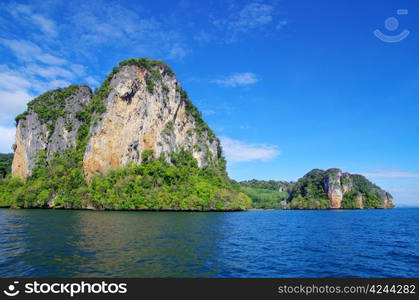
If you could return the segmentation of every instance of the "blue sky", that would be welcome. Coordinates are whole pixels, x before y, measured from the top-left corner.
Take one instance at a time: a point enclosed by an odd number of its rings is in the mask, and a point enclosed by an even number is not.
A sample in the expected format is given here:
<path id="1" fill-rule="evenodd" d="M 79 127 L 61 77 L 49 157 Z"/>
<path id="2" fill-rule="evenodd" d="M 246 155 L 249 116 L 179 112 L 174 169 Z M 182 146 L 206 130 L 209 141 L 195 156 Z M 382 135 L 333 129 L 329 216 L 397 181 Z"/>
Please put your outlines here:
<path id="1" fill-rule="evenodd" d="M 368 178 L 391 192 L 399 205 L 419 205 L 419 55 L 418 15 L 419 7 L 418 1 L 344 1 L 292 0 L 210 1 L 38 1 L 0 1 L 0 152 L 10 152 L 14 134 L 14 116 L 23 111 L 27 101 L 44 91 L 74 83 L 85 83 L 96 88 L 114 66 L 123 59 L 145 56 L 166 61 L 173 69 L 194 102 L 204 114 L 204 118 L 221 138 L 228 162 L 228 170 L 231 177 L 238 180 L 255 178 L 262 179 L 295 180 L 314 168 L 338 167 L 349 172 L 365 174 Z M 391 43 L 379 39 L 373 32 L 378 29 L 392 39 L 407 29 L 410 33 L 404 40 Z"/>

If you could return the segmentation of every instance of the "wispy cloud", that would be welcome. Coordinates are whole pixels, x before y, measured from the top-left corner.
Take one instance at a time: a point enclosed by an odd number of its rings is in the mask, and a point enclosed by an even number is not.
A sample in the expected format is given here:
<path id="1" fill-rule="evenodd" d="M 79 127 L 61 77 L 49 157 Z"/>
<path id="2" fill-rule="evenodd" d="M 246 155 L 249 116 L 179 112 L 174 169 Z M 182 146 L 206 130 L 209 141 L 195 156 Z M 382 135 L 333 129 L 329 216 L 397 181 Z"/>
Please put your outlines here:
<path id="1" fill-rule="evenodd" d="M 71 25 L 70 38 L 76 41 L 83 46 L 83 52 L 89 54 L 86 50 L 105 46 L 113 50 L 123 49 L 125 54 L 133 53 L 133 56 L 145 55 L 170 59 L 181 59 L 187 55 L 190 51 L 190 47 L 186 45 L 185 38 L 179 29 L 157 18 L 151 17 L 141 13 L 140 7 L 134 10 L 114 2 L 102 1 L 85 1 L 71 6 L 72 12 L 68 19 Z"/>
<path id="2" fill-rule="evenodd" d="M 273 145 L 261 144 L 252 144 L 237 140 L 226 137 L 219 137 L 223 148 L 224 154 L 228 162 L 233 163 L 242 162 L 259 161 L 266 162 L 271 160 L 280 155 L 280 151 L 279 151 L 277 146 Z"/>
<path id="3" fill-rule="evenodd" d="M 234 73 L 227 76 L 224 76 L 220 78 L 212 80 L 211 82 L 227 87 L 237 87 L 251 85 L 255 84 L 260 81 L 259 80 L 258 76 L 256 74 L 249 72 L 246 72 L 242 73 Z"/>
<path id="4" fill-rule="evenodd" d="M 287 20 L 283 20 L 281 21 L 277 24 L 276 29 L 279 30 L 283 29 L 287 24 L 288 26 L 288 22 Z"/>
<path id="5" fill-rule="evenodd" d="M 64 87 L 70 85 L 70 83 L 67 79 L 75 77 L 73 75 L 64 69 L 62 71 L 60 67 L 48 67 L 42 68 L 36 65 L 30 65 L 27 67 L 20 67 L 15 70 L 11 70 L 6 66 L 0 64 L 0 105 L 1 109 L 0 114 L 0 124 L 5 124 L 12 125 L 14 117 L 25 110 L 26 104 L 30 99 L 34 98 L 35 95 L 51 89 Z M 67 76 L 70 78 L 63 78 Z"/>
<path id="6" fill-rule="evenodd" d="M 13 3 L 7 7 L 7 11 L 14 17 L 20 20 L 20 22 L 24 21 L 25 22 L 30 24 L 28 25 L 33 25 L 33 27 L 38 29 L 42 32 L 47 36 L 53 38 L 57 36 L 57 27 L 54 21 L 41 14 L 34 12 L 32 7 L 28 5 L 25 5 Z"/>
<path id="7" fill-rule="evenodd" d="M 397 178 L 401 179 L 406 178 L 406 179 L 419 178 L 419 172 L 415 172 L 398 170 L 381 170 L 383 171 L 379 171 L 370 173 L 363 173 L 364 176 L 377 179 L 380 178 L 384 179 L 386 178 L 393 179 L 397 179 Z"/>
<path id="8" fill-rule="evenodd" d="M 278 13 L 273 5 L 264 3 L 263 1 L 255 1 L 240 7 L 233 5 L 228 15 L 224 17 L 215 18 L 212 23 L 218 30 L 225 33 L 226 37 L 226 41 L 231 42 L 237 41 L 242 36 L 256 31 L 261 32 L 272 26 L 272 28 L 277 20 Z M 208 40 L 208 34 L 202 33 L 195 38 L 203 40 Z M 285 20 L 281 20 L 275 28 L 279 29 L 278 26 L 285 26 Z"/>
<path id="9" fill-rule="evenodd" d="M 202 110 L 203 115 L 208 116 L 214 115 L 216 112 L 214 110 L 210 109 L 206 109 Z"/>
<path id="10" fill-rule="evenodd" d="M 34 75 L 36 75 L 47 79 L 56 78 L 62 78 L 73 79 L 77 76 L 72 72 L 64 68 L 56 66 L 51 66 L 43 67 L 35 64 L 31 64 L 24 68 L 27 74 Z"/>
<path id="11" fill-rule="evenodd" d="M 10 49 L 13 54 L 20 60 L 24 62 L 31 62 L 36 61 L 47 64 L 52 65 L 62 65 L 68 62 L 64 59 L 45 52 L 37 45 L 32 42 L 24 40 L 18 40 L 0 39 L 0 44 Z"/>
<path id="12" fill-rule="evenodd" d="M 10 123 L 14 116 L 23 111 L 27 102 L 33 97 L 28 90 L 31 88 L 32 84 L 29 80 L 23 77 L 18 73 L 10 70 L 5 66 L 0 66 L 0 105 L 1 109 L 0 114 L 0 124 L 5 124 Z"/>
<path id="13" fill-rule="evenodd" d="M 86 83 L 94 87 L 100 86 L 99 85 L 100 83 L 93 77 L 91 76 L 89 76 L 84 79 Z"/>

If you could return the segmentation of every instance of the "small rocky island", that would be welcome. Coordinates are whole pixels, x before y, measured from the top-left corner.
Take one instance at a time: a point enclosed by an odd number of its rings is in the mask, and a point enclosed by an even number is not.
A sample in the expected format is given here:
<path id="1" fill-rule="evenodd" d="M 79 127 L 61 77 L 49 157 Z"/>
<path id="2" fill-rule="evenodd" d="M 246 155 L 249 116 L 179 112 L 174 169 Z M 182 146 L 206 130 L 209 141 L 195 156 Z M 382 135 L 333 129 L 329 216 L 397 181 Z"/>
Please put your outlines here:
<path id="1" fill-rule="evenodd" d="M 390 208 L 394 208 L 393 198 L 390 194 L 374 184 L 361 175 L 352 174 L 342 172 L 340 169 L 335 168 L 326 170 L 314 169 L 301 178 L 296 182 L 274 181 L 260 181 L 256 180 L 246 181 L 240 183 L 244 192 L 253 199 L 253 203 L 256 208 L 271 209 L 269 208 L 280 209 L 367 209 Z"/>
<path id="2" fill-rule="evenodd" d="M 118 210 L 224 211 L 245 210 L 250 208 L 289 209 L 393 208 L 392 196 L 360 175 L 352 175 L 337 169 L 313 170 L 296 182 L 254 180 L 238 183 L 228 178 L 220 140 L 203 120 L 202 116 L 181 86 L 172 70 L 163 62 L 144 58 L 122 61 L 109 75 L 94 93 L 90 87 L 83 85 L 75 85 L 47 92 L 29 102 L 27 110 L 16 117 L 16 138 L 13 146 L 14 154 L 0 156 L 0 207 Z"/>

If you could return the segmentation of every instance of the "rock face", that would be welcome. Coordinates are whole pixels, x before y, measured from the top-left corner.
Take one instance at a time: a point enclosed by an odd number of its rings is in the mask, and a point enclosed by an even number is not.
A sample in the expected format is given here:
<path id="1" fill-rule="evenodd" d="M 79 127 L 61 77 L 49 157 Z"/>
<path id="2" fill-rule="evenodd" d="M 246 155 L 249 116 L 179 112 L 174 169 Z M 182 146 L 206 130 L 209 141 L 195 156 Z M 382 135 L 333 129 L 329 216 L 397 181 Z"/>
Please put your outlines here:
<path id="1" fill-rule="evenodd" d="M 329 208 L 333 209 L 348 208 L 390 208 L 394 207 L 393 198 L 390 194 L 367 180 L 364 176 L 345 173 L 338 169 L 334 168 L 325 171 L 317 169 L 311 171 L 298 181 L 292 186 L 289 200 L 291 208 Z"/>
<path id="2" fill-rule="evenodd" d="M 47 161 L 56 153 L 61 153 L 67 149 L 75 149 L 78 143 L 83 144 L 82 162 L 84 174 L 88 180 L 93 174 L 103 174 L 110 170 L 126 165 L 130 162 L 141 163 L 143 150 L 151 150 L 155 158 L 165 155 L 166 160 L 170 162 L 170 153 L 182 150 L 191 152 L 201 168 L 222 157 L 219 140 L 203 121 L 200 114 L 190 101 L 171 70 L 164 63 L 142 59 L 123 62 L 115 69 L 94 96 L 88 86 L 74 86 L 49 92 L 35 99 L 28 104 L 28 111 L 16 118 L 17 126 L 12 172 L 14 176 L 25 178 L 30 175 L 36 164 L 40 151 L 45 151 Z M 84 143 L 79 136 L 86 136 Z"/>
<path id="3" fill-rule="evenodd" d="M 104 173 L 109 170 L 125 165 L 131 161 L 141 163 L 141 153 L 145 150 L 152 150 L 155 157 L 159 157 L 163 152 L 169 160 L 168 154 L 183 149 L 192 152 L 200 167 L 206 166 L 212 158 L 218 158 L 221 154 L 219 142 L 209 130 L 199 130 L 197 122 L 192 114 L 188 114 L 187 109 L 188 102 L 182 96 L 182 90 L 179 83 L 173 74 L 167 71 L 164 66 L 157 66 L 150 71 L 135 65 L 128 65 L 122 67 L 113 77 L 110 83 L 110 92 L 104 103 L 106 109 L 98 123 L 91 128 L 91 137 L 87 145 L 83 163 L 84 172 L 88 177 L 95 173 Z M 152 76 L 154 81 L 150 83 Z M 153 84 L 152 89 L 149 84 Z"/>
<path id="4" fill-rule="evenodd" d="M 326 175 L 324 179 L 324 187 L 327 193 L 330 204 L 330 208 L 340 208 L 343 199 L 343 195 L 352 189 L 353 184 L 350 178 L 350 173 L 342 173 L 341 169 L 336 169 L 331 169 L 327 170 Z"/>
<path id="5" fill-rule="evenodd" d="M 14 157 L 12 167 L 12 174 L 23 179 L 30 175 L 37 162 L 39 151 L 45 151 L 47 161 L 51 159 L 54 153 L 62 151 L 76 146 L 76 139 L 77 132 L 82 122 L 76 118 L 76 114 L 84 109 L 90 102 L 93 94 L 88 86 L 71 86 L 70 87 L 49 92 L 35 99 L 28 104 L 28 111 L 17 117 L 17 125 L 14 148 Z"/>

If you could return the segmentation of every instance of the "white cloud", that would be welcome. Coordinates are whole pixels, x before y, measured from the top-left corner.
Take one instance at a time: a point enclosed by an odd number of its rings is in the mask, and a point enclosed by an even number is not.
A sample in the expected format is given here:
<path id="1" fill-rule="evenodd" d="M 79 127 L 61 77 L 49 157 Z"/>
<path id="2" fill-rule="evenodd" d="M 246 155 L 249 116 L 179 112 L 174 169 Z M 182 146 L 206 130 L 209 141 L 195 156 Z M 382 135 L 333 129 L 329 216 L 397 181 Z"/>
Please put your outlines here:
<path id="1" fill-rule="evenodd" d="M 35 64 L 31 64 L 26 67 L 25 68 L 26 73 L 32 75 L 39 76 L 47 79 L 56 78 L 61 78 L 74 79 L 75 75 L 71 72 L 61 67 L 53 66 L 43 67 Z"/>
<path id="2" fill-rule="evenodd" d="M 84 76 L 86 73 L 86 67 L 82 65 L 78 64 L 72 64 L 71 63 L 70 68 L 77 76 Z"/>
<path id="3" fill-rule="evenodd" d="M 61 78 L 74 79 L 75 77 L 74 73 L 66 69 L 59 67 L 55 66 L 51 66 L 45 67 L 39 65 L 33 64 L 31 64 L 24 68 L 27 74 L 39 76 L 47 79 L 56 78 Z"/>
<path id="4" fill-rule="evenodd" d="M 214 115 L 216 112 L 215 111 L 210 109 L 207 109 L 202 111 L 203 115 L 207 116 Z"/>
<path id="5" fill-rule="evenodd" d="M 288 26 L 288 21 L 284 20 L 280 21 L 276 27 L 277 30 L 279 30 L 286 26 L 287 24 Z"/>
<path id="6" fill-rule="evenodd" d="M 181 59 L 185 57 L 188 53 L 188 52 L 184 47 L 177 45 L 175 45 L 175 46 L 171 48 L 169 53 L 168 58 L 175 59 Z"/>
<path id="7" fill-rule="evenodd" d="M 15 136 L 15 128 L 11 127 L 6 127 L 0 126 L 0 134 L 1 138 L 0 143 L 0 153 L 9 153 L 13 152 L 12 150 L 12 146 L 14 142 Z"/>
<path id="8" fill-rule="evenodd" d="M 46 64 L 55 65 L 62 65 L 66 63 L 66 60 L 50 54 L 44 52 L 40 47 L 33 43 L 29 41 L 21 40 L 16 40 L 0 39 L 0 44 L 10 49 L 15 56 L 21 61 L 28 62 L 39 61 Z"/>
<path id="9" fill-rule="evenodd" d="M 5 71 L 0 73 L 0 89 L 2 90 L 6 90 L 11 91 L 9 90 L 24 89 L 28 88 L 32 85 L 31 84 L 27 79 L 21 77 L 14 73 L 9 71 Z"/>
<path id="10" fill-rule="evenodd" d="M 53 80 L 47 83 L 48 88 L 46 90 L 52 89 L 63 88 L 68 86 L 71 85 L 71 82 L 64 80 L 60 80 L 56 79 L 58 80 Z"/>
<path id="11" fill-rule="evenodd" d="M 34 13 L 32 7 L 25 5 L 18 4 L 12 3 L 14 4 L 9 5 L 8 10 L 10 14 L 21 22 L 24 21 L 32 25 L 37 29 L 38 29 L 42 32 L 47 36 L 52 37 L 52 38 L 57 36 L 57 32 L 56 25 L 54 21 L 38 13 Z"/>
<path id="12" fill-rule="evenodd" d="M 29 100 L 33 98 L 28 92 L 24 90 L 6 91 L 0 91 L 0 105 L 1 109 L 0 116 L 0 124 L 11 124 L 14 117 L 15 116 L 23 112 L 26 108 L 26 104 Z"/>
<path id="13" fill-rule="evenodd" d="M 278 150 L 277 146 L 273 145 L 259 144 L 252 144 L 246 143 L 242 141 L 233 139 L 226 137 L 219 137 L 223 148 L 224 154 L 228 162 L 233 163 L 239 162 L 260 161 L 266 162 L 271 160 L 280 155 L 280 151 Z"/>
<path id="14" fill-rule="evenodd" d="M 41 15 L 37 14 L 34 14 L 30 16 L 30 17 L 35 24 L 36 25 L 38 25 L 41 30 L 42 31 L 46 34 L 52 37 L 56 37 L 57 35 L 56 27 L 54 22 L 52 20 L 48 19 Z"/>
<path id="15" fill-rule="evenodd" d="M 235 73 L 225 77 L 218 79 L 212 80 L 212 82 L 223 86 L 230 87 L 236 87 L 249 85 L 256 84 L 259 80 L 255 73 L 246 72 L 244 73 Z"/>
<path id="16" fill-rule="evenodd" d="M 213 39 L 212 35 L 207 32 L 203 31 L 200 32 L 194 36 L 194 38 L 195 40 L 200 42 L 207 43 L 213 40 Z"/>
<path id="17" fill-rule="evenodd" d="M 156 18 L 147 16 L 136 10 L 131 9 L 115 3 L 109 3 L 105 1 L 84 1 L 83 3 L 72 8 L 74 13 L 68 19 L 71 25 L 71 31 L 69 32 L 68 39 L 78 43 L 79 47 L 73 50 L 77 52 L 82 52 L 83 55 L 90 56 L 94 49 L 98 47 L 106 47 L 115 51 L 122 51 L 126 55 L 136 56 L 145 55 L 151 57 L 161 57 L 171 59 L 181 59 L 191 52 L 185 44 L 183 35 L 177 27 L 169 24 L 168 20 L 160 21 Z"/>
<path id="18" fill-rule="evenodd" d="M 396 170 L 382 170 L 384 171 L 380 171 L 371 173 L 363 173 L 364 176 L 372 178 L 388 178 L 392 179 L 401 178 L 399 179 L 406 178 L 419 178 L 419 172 L 415 172 Z"/>
<path id="19" fill-rule="evenodd" d="M 273 18 L 273 14 L 274 8 L 270 5 L 265 4 L 256 2 L 245 5 L 237 15 L 233 21 L 231 22 L 231 26 L 240 31 L 246 31 L 250 29 L 256 28 L 260 26 L 263 26 L 272 22 Z"/>
<path id="20" fill-rule="evenodd" d="M 99 86 L 100 83 L 94 78 L 91 76 L 89 76 L 85 78 L 86 83 L 90 85 L 95 87 Z"/>
<path id="21" fill-rule="evenodd" d="M 63 74 L 73 77 L 71 74 L 67 74 L 66 71 L 58 67 L 51 67 L 41 68 L 37 66 L 31 66 L 18 69 L 13 71 L 4 66 L 0 66 L 0 105 L 1 109 L 0 114 L 0 124 L 7 124 L 11 125 L 15 116 L 23 112 L 26 108 L 26 103 L 35 96 L 30 92 L 33 90 L 41 93 L 51 89 L 65 87 L 71 84 L 70 82 L 64 79 L 56 79 L 60 72 L 64 72 Z M 35 78 L 34 75 L 41 76 L 49 80 L 40 80 Z"/>
<path id="22" fill-rule="evenodd" d="M 32 85 L 32 83 L 21 75 L 16 72 L 11 71 L 6 67 L 0 65 L 0 105 L 1 109 L 0 114 L 0 123 L 3 124 L 9 123 L 10 124 L 14 117 L 25 109 L 26 104 L 33 96 L 27 91 Z"/>
<path id="23" fill-rule="evenodd" d="M 278 13 L 273 5 L 266 4 L 261 1 L 255 1 L 238 8 L 235 4 L 231 5 L 232 8 L 228 14 L 224 17 L 215 18 L 212 23 L 219 31 L 225 35 L 225 40 L 228 42 L 233 42 L 239 39 L 241 35 L 251 33 L 255 31 L 262 32 L 268 28 L 268 26 L 272 26 L 276 20 L 275 19 Z M 282 22 L 277 23 L 281 26 L 286 25 Z"/>

